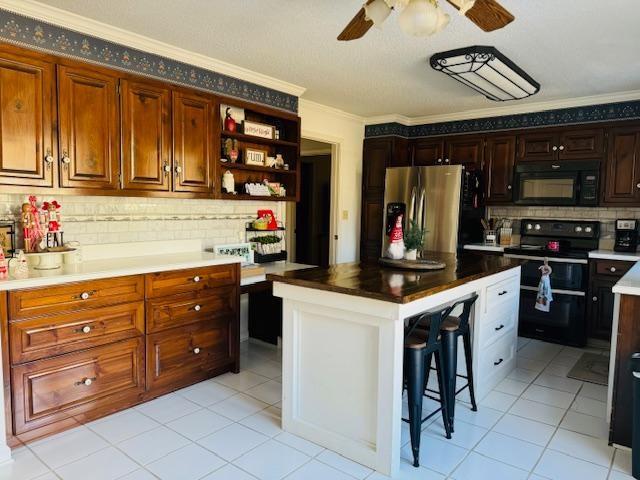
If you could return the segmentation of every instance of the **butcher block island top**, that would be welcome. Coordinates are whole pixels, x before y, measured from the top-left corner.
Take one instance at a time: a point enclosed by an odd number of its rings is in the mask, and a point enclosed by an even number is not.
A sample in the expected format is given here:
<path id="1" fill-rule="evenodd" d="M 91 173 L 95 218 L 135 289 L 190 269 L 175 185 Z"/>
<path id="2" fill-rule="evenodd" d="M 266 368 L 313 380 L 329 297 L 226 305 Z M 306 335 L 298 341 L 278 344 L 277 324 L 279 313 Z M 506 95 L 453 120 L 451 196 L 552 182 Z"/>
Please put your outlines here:
<path id="1" fill-rule="evenodd" d="M 396 269 L 382 266 L 374 262 L 349 263 L 326 267 L 320 267 L 267 275 L 268 280 L 287 284 L 403 304 L 411 302 L 518 266 L 520 262 L 502 257 L 465 252 L 458 255 L 442 253 L 426 252 L 423 257 L 444 262 L 447 266 L 441 270 L 420 272 Z"/>

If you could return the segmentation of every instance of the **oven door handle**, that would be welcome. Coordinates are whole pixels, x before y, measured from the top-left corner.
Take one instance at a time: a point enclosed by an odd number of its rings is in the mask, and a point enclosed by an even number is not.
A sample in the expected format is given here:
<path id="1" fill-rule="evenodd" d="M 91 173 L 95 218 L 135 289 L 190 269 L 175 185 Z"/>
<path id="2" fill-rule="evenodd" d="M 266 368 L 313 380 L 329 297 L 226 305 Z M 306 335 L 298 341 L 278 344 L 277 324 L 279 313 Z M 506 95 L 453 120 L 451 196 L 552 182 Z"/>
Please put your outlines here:
<path id="1" fill-rule="evenodd" d="M 552 287 L 551 292 L 552 294 L 565 295 L 584 297 L 586 296 L 586 292 L 578 291 L 559 289 L 553 289 Z M 525 286 L 521 285 L 521 290 L 531 291 L 538 292 L 538 287 Z"/>
<path id="2" fill-rule="evenodd" d="M 560 263 L 581 264 L 588 264 L 588 260 L 584 259 L 578 259 L 547 257 L 543 257 L 524 255 L 507 253 L 503 257 L 508 258 L 530 260 L 540 261 L 544 262 L 546 258 L 548 262 Z"/>

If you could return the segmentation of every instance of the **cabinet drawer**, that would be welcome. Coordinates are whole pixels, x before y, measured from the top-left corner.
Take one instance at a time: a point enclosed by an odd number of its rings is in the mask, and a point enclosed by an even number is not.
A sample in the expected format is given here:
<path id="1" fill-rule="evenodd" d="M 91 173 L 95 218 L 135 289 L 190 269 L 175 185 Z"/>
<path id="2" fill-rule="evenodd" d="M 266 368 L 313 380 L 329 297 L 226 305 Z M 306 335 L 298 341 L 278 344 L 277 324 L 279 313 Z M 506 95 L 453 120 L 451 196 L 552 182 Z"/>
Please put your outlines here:
<path id="1" fill-rule="evenodd" d="M 81 420 L 84 415 L 97 416 L 100 409 L 112 411 L 118 407 L 122 408 L 137 401 L 144 392 L 144 360 L 143 339 L 139 337 L 75 353 L 12 367 L 11 371 L 13 388 L 14 429 L 16 434 L 64 420 L 77 417 Z"/>
<path id="2" fill-rule="evenodd" d="M 482 351 L 479 363 L 480 370 L 477 375 L 477 383 L 481 384 L 490 382 L 496 376 L 500 376 L 509 371 L 514 366 L 516 351 L 517 339 L 515 334 L 509 334 L 488 348 Z"/>
<path id="3" fill-rule="evenodd" d="M 13 322 L 9 325 L 11 359 L 12 363 L 19 363 L 62 354 L 110 343 L 144 334 L 144 302 L 137 302 L 69 313 L 36 318 Z"/>
<path id="4" fill-rule="evenodd" d="M 147 390 L 171 387 L 176 388 L 187 385 L 208 377 L 211 371 L 232 361 L 230 349 L 230 328 L 231 318 L 223 317 L 207 323 L 197 323 L 147 336 Z"/>
<path id="5" fill-rule="evenodd" d="M 492 285 L 487 288 L 485 311 L 489 311 L 504 303 L 512 301 L 519 295 L 519 282 L 518 277 L 511 277 Z"/>
<path id="6" fill-rule="evenodd" d="M 491 311 L 492 313 L 485 318 L 483 323 L 480 327 L 481 333 L 480 345 L 484 348 L 488 347 L 506 335 L 512 334 L 514 329 L 517 325 L 518 315 L 518 310 L 516 301 L 515 300 L 503 306 L 497 311 L 493 309 Z"/>
<path id="7" fill-rule="evenodd" d="M 147 304 L 147 333 L 153 333 L 201 321 L 206 321 L 223 316 L 233 315 L 237 312 L 238 296 L 236 287 L 222 287 L 211 293 L 207 291 L 201 292 L 190 292 L 161 299 L 149 300 Z"/>
<path id="8" fill-rule="evenodd" d="M 140 275 L 96 280 L 16 291 L 9 294 L 9 312 L 10 320 L 15 320 L 44 315 L 52 314 L 125 303 L 140 301 L 144 299 L 144 277 Z"/>
<path id="9" fill-rule="evenodd" d="M 621 261 L 609 260 L 595 260 L 596 268 L 596 273 L 599 275 L 604 275 L 620 277 L 624 276 L 627 272 L 634 264 L 634 262 Z"/>
<path id="10" fill-rule="evenodd" d="M 201 268 L 161 272 L 146 275 L 146 294 L 147 298 L 155 298 L 182 293 L 208 290 L 222 286 L 238 284 L 238 264 L 225 265 Z"/>

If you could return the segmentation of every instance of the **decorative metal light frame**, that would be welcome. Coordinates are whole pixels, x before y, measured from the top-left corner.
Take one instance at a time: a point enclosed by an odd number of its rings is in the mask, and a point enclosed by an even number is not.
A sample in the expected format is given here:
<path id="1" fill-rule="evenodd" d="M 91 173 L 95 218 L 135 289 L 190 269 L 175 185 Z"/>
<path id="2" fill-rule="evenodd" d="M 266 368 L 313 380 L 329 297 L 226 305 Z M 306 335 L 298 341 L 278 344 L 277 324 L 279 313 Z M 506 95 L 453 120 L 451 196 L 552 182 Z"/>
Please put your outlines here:
<path id="1" fill-rule="evenodd" d="M 532 78 L 512 61 L 494 47 L 488 46 L 472 46 L 434 54 L 430 60 L 431 67 L 444 73 L 467 86 L 477 91 L 493 101 L 505 101 L 523 99 L 536 94 L 540 89 L 540 84 Z"/>

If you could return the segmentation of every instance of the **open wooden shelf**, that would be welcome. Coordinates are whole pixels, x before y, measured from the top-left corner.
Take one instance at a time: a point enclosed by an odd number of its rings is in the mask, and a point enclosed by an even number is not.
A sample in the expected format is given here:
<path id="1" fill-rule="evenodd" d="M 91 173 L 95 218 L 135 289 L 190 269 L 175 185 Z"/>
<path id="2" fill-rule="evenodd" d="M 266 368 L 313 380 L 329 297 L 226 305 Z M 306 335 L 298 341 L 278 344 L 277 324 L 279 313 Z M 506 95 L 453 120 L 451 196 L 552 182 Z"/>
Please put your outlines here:
<path id="1" fill-rule="evenodd" d="M 223 162 L 219 162 L 222 169 L 237 170 L 241 170 L 257 172 L 265 172 L 270 173 L 281 174 L 296 175 L 296 170 L 291 170 L 278 169 L 271 167 L 262 166 L 254 165 L 248 165 L 240 163 Z"/>
<path id="2" fill-rule="evenodd" d="M 240 141 L 270 145 L 278 146 L 297 147 L 299 142 L 292 142 L 283 140 L 275 139 L 271 139 L 248 135 L 236 132 L 224 131 L 224 130 L 220 133 L 224 137 L 236 139 Z"/>
<path id="3" fill-rule="evenodd" d="M 295 202 L 296 198 L 293 196 L 287 196 L 283 197 L 277 196 L 254 196 L 246 194 L 239 194 L 221 193 L 221 198 L 231 200 L 245 200 L 268 201 L 277 201 L 284 202 L 291 201 Z"/>

